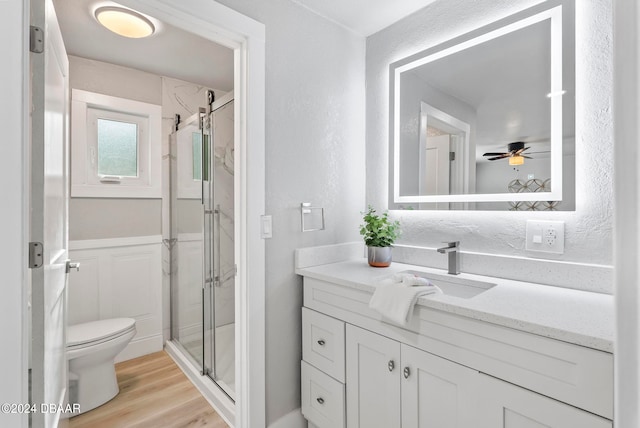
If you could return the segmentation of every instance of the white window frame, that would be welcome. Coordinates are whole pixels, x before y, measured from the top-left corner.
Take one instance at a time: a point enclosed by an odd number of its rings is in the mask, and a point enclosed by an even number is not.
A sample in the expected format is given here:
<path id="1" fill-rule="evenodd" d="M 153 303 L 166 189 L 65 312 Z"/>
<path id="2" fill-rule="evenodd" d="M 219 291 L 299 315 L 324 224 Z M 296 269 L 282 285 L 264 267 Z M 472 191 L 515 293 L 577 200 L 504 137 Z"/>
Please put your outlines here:
<path id="1" fill-rule="evenodd" d="M 161 182 L 161 124 L 162 110 L 161 106 L 72 88 L 71 141 L 71 197 L 130 198 L 162 198 Z M 98 174 L 97 153 L 97 118 L 134 123 L 138 125 L 138 177 L 127 177 L 102 176 Z"/>

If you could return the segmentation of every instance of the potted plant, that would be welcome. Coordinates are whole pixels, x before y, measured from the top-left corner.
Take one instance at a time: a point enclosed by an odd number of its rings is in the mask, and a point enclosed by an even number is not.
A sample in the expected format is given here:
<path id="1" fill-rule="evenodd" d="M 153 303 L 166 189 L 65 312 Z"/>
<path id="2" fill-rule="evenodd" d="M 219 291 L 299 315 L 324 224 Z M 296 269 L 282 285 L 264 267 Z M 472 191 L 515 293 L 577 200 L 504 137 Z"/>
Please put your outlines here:
<path id="1" fill-rule="evenodd" d="M 377 267 L 388 267 L 391 263 L 391 250 L 393 242 L 400 236 L 400 225 L 399 221 L 390 221 L 388 217 L 388 212 L 381 215 L 377 215 L 375 210 L 372 206 L 368 206 L 368 210 L 363 213 L 363 218 L 364 224 L 360 225 L 360 233 L 364 238 L 365 243 L 368 248 L 368 261 L 370 266 Z"/>

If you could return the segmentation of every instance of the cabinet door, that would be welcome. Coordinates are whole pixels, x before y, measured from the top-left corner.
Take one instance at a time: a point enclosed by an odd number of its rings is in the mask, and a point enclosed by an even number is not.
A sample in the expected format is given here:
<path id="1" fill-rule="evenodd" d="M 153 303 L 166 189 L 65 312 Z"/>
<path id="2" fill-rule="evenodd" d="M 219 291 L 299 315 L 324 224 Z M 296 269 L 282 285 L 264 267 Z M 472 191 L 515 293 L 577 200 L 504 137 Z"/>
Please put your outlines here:
<path id="1" fill-rule="evenodd" d="M 400 343 L 379 335 L 347 324 L 346 333 L 346 358 L 347 428 L 392 428 L 401 426 L 400 385 Z"/>
<path id="2" fill-rule="evenodd" d="M 464 428 L 477 426 L 476 412 L 478 372 L 421 350 L 403 344 L 401 349 L 402 365 L 402 428 Z"/>
<path id="3" fill-rule="evenodd" d="M 480 393 L 479 397 L 479 422 L 477 426 L 481 428 L 564 428 L 569 427 L 592 428 L 610 428 L 614 425 L 611 421 L 550 398 L 520 387 L 480 373 L 479 380 Z"/>

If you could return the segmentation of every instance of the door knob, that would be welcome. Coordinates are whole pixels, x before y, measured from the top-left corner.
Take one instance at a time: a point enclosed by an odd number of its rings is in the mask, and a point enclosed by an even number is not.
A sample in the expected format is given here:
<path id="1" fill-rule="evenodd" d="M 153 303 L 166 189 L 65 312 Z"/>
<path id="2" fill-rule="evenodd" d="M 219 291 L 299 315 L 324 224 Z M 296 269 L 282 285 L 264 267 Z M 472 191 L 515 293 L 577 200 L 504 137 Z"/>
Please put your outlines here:
<path id="1" fill-rule="evenodd" d="M 66 262 L 66 266 L 65 270 L 67 274 L 68 273 L 72 270 L 70 269 L 76 269 L 76 271 L 79 271 L 80 267 L 80 263 L 78 262 L 72 262 L 71 260 L 67 260 Z"/>

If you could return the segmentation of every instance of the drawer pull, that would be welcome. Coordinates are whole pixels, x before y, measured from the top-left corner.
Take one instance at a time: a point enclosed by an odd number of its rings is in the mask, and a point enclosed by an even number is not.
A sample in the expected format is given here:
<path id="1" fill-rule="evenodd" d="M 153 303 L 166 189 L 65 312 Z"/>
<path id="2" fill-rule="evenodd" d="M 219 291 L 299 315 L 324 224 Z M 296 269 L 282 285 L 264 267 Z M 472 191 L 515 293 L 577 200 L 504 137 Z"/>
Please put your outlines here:
<path id="1" fill-rule="evenodd" d="M 324 405 L 324 399 L 322 397 L 318 397 L 317 400 L 318 403 L 322 405 L 323 403 Z"/>
<path id="2" fill-rule="evenodd" d="M 405 367 L 403 371 L 403 374 L 406 380 L 410 375 L 410 371 L 409 367 Z"/>
<path id="3" fill-rule="evenodd" d="M 394 370 L 395 366 L 395 364 L 393 360 L 390 360 L 388 363 L 388 369 L 391 373 Z"/>
<path id="4" fill-rule="evenodd" d="M 321 339 L 316 342 L 321 346 L 324 346 L 326 342 L 324 341 L 326 340 Z"/>

